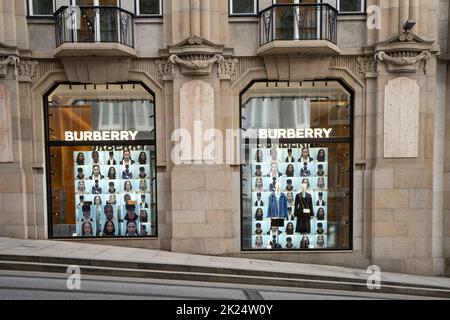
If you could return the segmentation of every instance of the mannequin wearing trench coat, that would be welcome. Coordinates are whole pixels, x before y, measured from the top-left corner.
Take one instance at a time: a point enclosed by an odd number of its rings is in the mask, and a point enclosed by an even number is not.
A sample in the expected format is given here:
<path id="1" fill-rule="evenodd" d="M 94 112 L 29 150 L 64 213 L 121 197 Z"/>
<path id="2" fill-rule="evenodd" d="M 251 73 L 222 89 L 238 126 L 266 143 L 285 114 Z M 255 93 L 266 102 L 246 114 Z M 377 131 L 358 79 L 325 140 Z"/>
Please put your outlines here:
<path id="1" fill-rule="evenodd" d="M 303 192 L 297 194 L 295 201 L 295 216 L 297 216 L 297 221 L 296 232 L 303 234 L 311 234 L 311 217 L 313 217 L 313 206 L 311 193 Z M 310 212 L 304 212 L 308 210 Z"/>

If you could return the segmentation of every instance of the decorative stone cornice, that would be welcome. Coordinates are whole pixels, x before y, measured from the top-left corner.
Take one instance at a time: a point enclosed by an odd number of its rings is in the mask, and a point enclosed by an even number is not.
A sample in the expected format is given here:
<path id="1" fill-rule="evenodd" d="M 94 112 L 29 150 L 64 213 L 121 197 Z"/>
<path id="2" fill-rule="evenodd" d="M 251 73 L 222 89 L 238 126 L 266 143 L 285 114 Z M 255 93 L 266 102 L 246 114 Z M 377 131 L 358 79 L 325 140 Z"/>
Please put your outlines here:
<path id="1" fill-rule="evenodd" d="M 389 54 L 383 51 L 382 51 L 375 54 L 375 59 L 386 63 L 389 72 L 404 73 L 414 73 L 418 71 L 420 61 L 424 61 L 424 74 L 427 74 L 428 68 L 428 62 L 433 55 L 428 51 L 423 51 L 419 53 L 412 51 L 405 51 L 390 53 Z"/>
<path id="2" fill-rule="evenodd" d="M 18 75 L 18 68 L 20 61 L 19 57 L 13 56 L 9 56 L 2 59 L 0 56 L 0 78 L 4 78 L 8 77 L 9 73 L 9 69 L 12 68 L 13 70 L 13 75 L 14 79 L 17 79 Z"/>

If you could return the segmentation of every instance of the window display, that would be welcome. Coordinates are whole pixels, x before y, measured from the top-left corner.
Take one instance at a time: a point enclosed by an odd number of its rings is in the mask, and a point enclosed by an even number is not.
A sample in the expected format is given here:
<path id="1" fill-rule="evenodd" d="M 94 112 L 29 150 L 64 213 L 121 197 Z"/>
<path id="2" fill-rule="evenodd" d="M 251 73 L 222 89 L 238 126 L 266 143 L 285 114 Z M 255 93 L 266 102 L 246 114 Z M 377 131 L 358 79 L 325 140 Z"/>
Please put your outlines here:
<path id="1" fill-rule="evenodd" d="M 78 224 L 83 224 L 85 220 L 94 223 L 91 236 L 103 237 L 130 236 L 130 232 L 135 236 L 139 235 L 141 230 L 146 234 L 152 229 L 151 210 L 148 201 L 152 201 L 151 187 L 152 183 L 150 178 L 151 166 L 147 160 L 152 157 L 149 151 L 130 151 L 127 147 L 122 151 L 96 151 L 86 154 L 77 150 L 73 152 L 74 158 L 74 170 L 76 174 L 74 184 L 78 191 L 75 196 L 75 202 L 79 202 L 81 209 L 77 213 Z M 83 176 L 79 175 L 80 170 L 92 170 L 92 175 L 85 181 Z M 92 159 L 92 165 L 79 166 L 79 157 L 86 159 Z M 117 177 L 116 172 L 124 171 L 121 177 Z M 127 225 L 130 221 L 135 222 L 134 226 Z M 78 230 L 84 230 L 84 226 L 80 225 Z M 153 229 L 156 224 L 153 220 Z M 135 163 L 134 158 L 139 160 Z M 131 163 L 125 165 L 122 163 Z"/>
<path id="2" fill-rule="evenodd" d="M 50 238 L 87 237 L 107 238 L 122 237 L 157 237 L 156 176 L 156 156 L 154 110 L 153 96 L 140 84 L 114 84 L 110 85 L 60 85 L 48 95 L 47 116 L 48 183 L 51 193 L 48 197 L 51 210 L 50 223 Z M 124 99 L 128 94 L 132 94 L 133 100 Z M 79 98 L 89 96 L 88 100 Z"/>
<path id="3" fill-rule="evenodd" d="M 349 107 L 344 120 L 338 123 L 328 123 L 328 113 L 335 104 L 349 103 L 352 95 L 337 83 L 316 82 L 312 85 L 302 84 L 302 88 L 278 82 L 278 83 L 257 83 L 243 94 L 243 127 L 246 131 L 264 129 L 270 136 L 272 131 L 286 131 L 290 128 L 325 128 L 330 138 L 318 140 L 312 136 L 308 139 L 287 138 L 283 139 L 263 139 L 259 133 L 256 140 L 244 139 L 244 154 L 247 161 L 242 170 L 243 246 L 243 250 L 320 250 L 351 249 L 351 139 L 350 112 Z M 299 104 L 293 95 L 298 95 L 303 102 Z M 317 91 L 324 96 L 320 101 L 316 96 Z M 329 97 L 325 100 L 327 86 L 329 90 Z M 306 104 L 310 110 L 304 110 Z M 302 111 L 295 112 L 298 107 Z M 271 95 L 266 96 L 265 90 Z"/>

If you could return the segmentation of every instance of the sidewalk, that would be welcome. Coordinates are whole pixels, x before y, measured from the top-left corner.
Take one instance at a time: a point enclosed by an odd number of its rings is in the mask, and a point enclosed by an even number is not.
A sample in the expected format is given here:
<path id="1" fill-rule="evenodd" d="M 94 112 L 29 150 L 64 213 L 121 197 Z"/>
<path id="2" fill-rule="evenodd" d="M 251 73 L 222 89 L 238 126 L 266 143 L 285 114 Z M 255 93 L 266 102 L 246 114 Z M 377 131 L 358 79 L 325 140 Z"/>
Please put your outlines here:
<path id="1" fill-rule="evenodd" d="M 150 278 L 249 284 L 259 284 L 292 287 L 368 292 L 366 270 L 337 267 L 235 258 L 193 255 L 161 251 L 55 241 L 33 240 L 23 240 L 0 238 L 0 269 L 66 273 L 67 265 L 80 265 L 83 274 Z M 450 298 L 450 278 L 416 276 L 383 272 L 381 278 L 382 289 L 376 292 L 446 298 Z"/>

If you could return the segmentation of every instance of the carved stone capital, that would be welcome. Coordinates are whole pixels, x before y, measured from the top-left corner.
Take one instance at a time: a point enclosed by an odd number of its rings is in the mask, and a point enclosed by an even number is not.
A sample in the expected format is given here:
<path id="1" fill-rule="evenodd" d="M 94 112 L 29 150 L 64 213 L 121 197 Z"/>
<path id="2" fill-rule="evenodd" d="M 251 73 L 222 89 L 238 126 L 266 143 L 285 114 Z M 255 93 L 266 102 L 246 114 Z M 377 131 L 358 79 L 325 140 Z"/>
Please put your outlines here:
<path id="1" fill-rule="evenodd" d="M 35 82 L 36 79 L 38 74 L 39 67 L 39 63 L 38 61 L 26 60 L 22 60 L 19 65 L 18 67 L 18 71 L 19 81 L 22 82 Z"/>
<path id="2" fill-rule="evenodd" d="M 165 60 L 161 59 L 160 60 L 156 60 L 155 63 L 158 69 L 158 76 L 162 78 L 164 80 L 172 80 L 175 74 L 174 67 L 174 66 L 169 60 Z"/>
<path id="3" fill-rule="evenodd" d="M 237 67 L 239 60 L 236 58 L 227 58 L 221 57 L 223 58 L 219 61 L 218 74 L 220 79 L 225 80 L 230 80 L 236 76 L 237 72 Z"/>
<path id="4" fill-rule="evenodd" d="M 10 69 L 12 69 L 12 73 L 15 80 L 18 76 L 18 68 L 20 61 L 19 57 L 13 56 L 9 56 L 7 57 L 2 59 L 0 56 L 0 78 L 4 78 L 8 77 L 10 73 Z"/>

